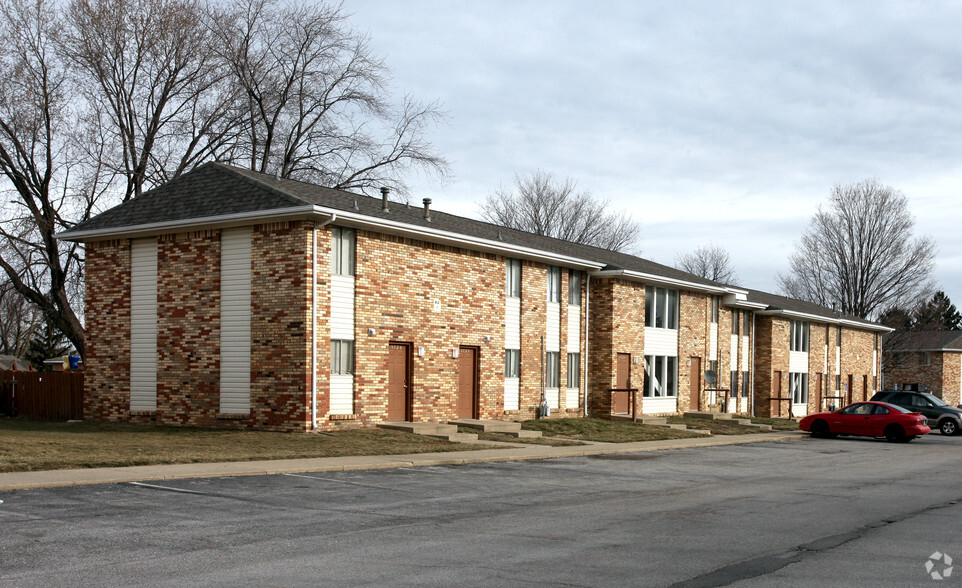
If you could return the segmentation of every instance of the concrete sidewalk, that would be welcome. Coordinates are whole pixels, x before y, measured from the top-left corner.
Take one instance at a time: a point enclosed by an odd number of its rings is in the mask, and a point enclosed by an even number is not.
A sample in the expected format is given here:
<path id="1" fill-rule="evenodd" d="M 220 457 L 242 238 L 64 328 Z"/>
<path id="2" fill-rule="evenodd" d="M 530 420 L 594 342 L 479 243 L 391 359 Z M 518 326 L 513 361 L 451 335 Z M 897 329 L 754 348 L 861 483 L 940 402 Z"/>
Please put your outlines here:
<path id="1" fill-rule="evenodd" d="M 107 468 L 73 469 L 0 473 L 0 491 L 62 486 L 210 477 L 391 468 L 539 459 L 703 447 L 795 439 L 801 438 L 799 432 L 773 432 L 744 435 L 717 436 L 631 443 L 603 443 L 591 442 L 583 446 L 557 447 L 503 443 L 503 448 L 440 453 L 336 457 L 278 460 L 180 464 Z M 481 440 L 480 444 L 491 445 L 496 443 Z"/>

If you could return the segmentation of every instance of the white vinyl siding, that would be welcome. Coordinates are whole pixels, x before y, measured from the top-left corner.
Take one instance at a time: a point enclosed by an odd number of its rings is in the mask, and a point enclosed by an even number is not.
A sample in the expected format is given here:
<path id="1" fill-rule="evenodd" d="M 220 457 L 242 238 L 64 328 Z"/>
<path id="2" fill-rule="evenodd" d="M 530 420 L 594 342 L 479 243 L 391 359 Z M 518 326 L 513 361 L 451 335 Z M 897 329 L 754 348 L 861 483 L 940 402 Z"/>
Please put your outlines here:
<path id="1" fill-rule="evenodd" d="M 743 336 L 741 341 L 740 364 L 741 371 L 749 371 L 750 343 L 750 337 L 746 336 Z"/>
<path id="2" fill-rule="evenodd" d="M 732 334 L 730 340 L 730 353 L 729 360 L 730 358 L 730 363 L 729 367 L 731 371 L 737 371 L 737 359 L 738 349 L 739 335 L 736 334 Z"/>
<path id="3" fill-rule="evenodd" d="M 581 307 L 569 305 L 567 311 L 567 340 L 566 347 L 569 352 L 574 352 L 580 349 L 580 336 L 581 332 L 580 325 L 580 313 Z"/>
<path id="4" fill-rule="evenodd" d="M 353 414 L 353 375 L 336 375 L 332 374 L 330 377 L 330 414 L 335 415 L 346 415 Z"/>
<path id="5" fill-rule="evenodd" d="M 711 324 L 710 328 L 709 339 L 709 358 L 716 358 L 718 354 L 718 326 L 717 322 Z"/>
<path id="6" fill-rule="evenodd" d="M 644 355 L 678 356 L 678 330 L 661 329 L 645 327 L 644 342 Z"/>
<path id="7" fill-rule="evenodd" d="M 131 292 L 130 296 L 131 314 L 130 387 L 130 411 L 155 411 L 157 407 L 157 330 L 158 247 L 156 239 L 140 239 L 131 241 Z"/>
<path id="8" fill-rule="evenodd" d="M 809 364 L 809 355 L 807 352 L 795 351 L 791 351 L 789 355 L 789 372 L 794 372 L 799 373 L 803 372 L 807 373 Z"/>
<path id="9" fill-rule="evenodd" d="M 509 295 L 506 299 L 505 316 L 505 347 L 517 353 L 517 376 L 508 376 L 507 367 L 504 385 L 504 410 L 519 410 L 520 402 L 519 398 L 520 384 L 520 358 L 521 336 L 521 298 L 510 296 L 511 286 L 509 282 Z M 518 287 L 517 291 L 520 295 L 520 262 L 518 262 Z M 508 260 L 509 262 L 518 260 Z"/>
<path id="10" fill-rule="evenodd" d="M 505 378 L 504 387 L 505 395 L 504 399 L 505 403 L 504 408 L 506 411 L 513 410 L 519 410 L 520 378 Z"/>
<path id="11" fill-rule="evenodd" d="M 559 351 L 561 338 L 560 331 L 560 304 L 556 303 L 548 302 L 546 313 L 546 336 L 545 343 L 547 351 Z"/>
<path id="12" fill-rule="evenodd" d="M 331 275 L 331 317 L 330 321 L 331 339 L 346 340 L 354 340 L 354 277 L 345 275 Z"/>
<path id="13" fill-rule="evenodd" d="M 521 302 L 519 298 L 506 298 L 505 321 L 505 348 L 519 349 L 521 336 L 520 317 Z"/>
<path id="14" fill-rule="evenodd" d="M 220 412 L 227 414 L 246 414 L 250 412 L 251 311 L 251 228 L 223 230 L 221 238 L 221 300 L 220 319 L 221 323 L 220 342 L 221 347 L 220 394 Z"/>

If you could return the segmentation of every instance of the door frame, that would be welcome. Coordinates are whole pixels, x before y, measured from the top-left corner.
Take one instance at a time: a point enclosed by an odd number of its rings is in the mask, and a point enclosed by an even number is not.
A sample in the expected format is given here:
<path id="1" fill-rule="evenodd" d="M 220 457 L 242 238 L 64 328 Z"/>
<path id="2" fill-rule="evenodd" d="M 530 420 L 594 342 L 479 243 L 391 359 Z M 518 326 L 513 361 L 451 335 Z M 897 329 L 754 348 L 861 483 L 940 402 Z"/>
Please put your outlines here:
<path id="1" fill-rule="evenodd" d="M 689 393 L 689 410 L 697 411 L 701 410 L 700 404 L 701 402 L 702 358 L 698 356 L 689 356 L 689 376 L 690 380 Z M 694 398 L 694 406 L 692 401 Z M 694 378 L 691 377 L 694 373 Z M 697 370 L 696 368 L 697 361 Z"/>
<path id="2" fill-rule="evenodd" d="M 404 421 L 413 422 L 413 392 L 414 388 L 413 383 L 413 343 L 400 341 L 389 341 L 388 350 L 389 354 L 388 359 L 390 363 L 390 349 L 393 344 L 404 348 L 404 358 L 405 378 L 407 383 L 404 395 Z M 390 370 L 388 376 L 388 384 L 390 387 Z"/>
<path id="3" fill-rule="evenodd" d="M 480 346 L 460 345 L 459 350 L 458 381 L 458 401 L 460 398 L 460 356 L 463 351 L 469 349 L 473 351 L 474 362 L 473 363 L 472 386 L 472 403 L 471 416 L 467 418 L 480 419 L 480 376 L 481 350 Z M 457 418 L 465 418 L 459 416 Z"/>

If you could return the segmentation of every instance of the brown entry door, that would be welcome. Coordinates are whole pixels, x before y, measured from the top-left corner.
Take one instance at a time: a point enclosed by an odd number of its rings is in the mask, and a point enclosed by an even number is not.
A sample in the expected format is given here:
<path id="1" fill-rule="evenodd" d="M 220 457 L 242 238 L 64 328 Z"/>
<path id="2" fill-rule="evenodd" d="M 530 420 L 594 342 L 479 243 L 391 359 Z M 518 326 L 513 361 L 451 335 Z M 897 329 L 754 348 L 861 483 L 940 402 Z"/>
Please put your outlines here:
<path id="1" fill-rule="evenodd" d="M 774 371 L 773 384 L 772 388 L 774 392 L 774 397 L 777 398 L 772 409 L 772 416 L 776 417 L 781 416 L 781 405 L 782 401 L 780 400 L 782 396 L 782 371 Z"/>
<path id="2" fill-rule="evenodd" d="M 629 405 L 630 395 L 626 390 L 630 388 L 631 370 L 631 355 L 627 353 L 618 353 L 616 360 L 616 389 L 620 391 L 612 394 L 612 412 L 616 414 L 624 414 L 629 412 Z"/>
<path id="3" fill-rule="evenodd" d="M 690 395 L 689 410 L 699 410 L 700 406 L 700 393 L 701 371 L 701 357 L 691 357 L 690 374 Z"/>
<path id="4" fill-rule="evenodd" d="M 815 406 L 816 412 L 822 411 L 823 393 L 823 373 L 817 373 L 815 377 Z"/>
<path id="5" fill-rule="evenodd" d="M 387 409 L 387 421 L 400 421 L 409 420 L 409 404 L 408 400 L 409 380 L 409 360 L 410 346 L 405 344 L 390 343 L 389 348 L 388 370 L 389 374 Z"/>
<path id="6" fill-rule="evenodd" d="M 478 349 L 471 347 L 461 347 L 459 351 L 459 381 L 457 401 L 457 418 L 476 418 L 477 393 L 478 389 Z"/>

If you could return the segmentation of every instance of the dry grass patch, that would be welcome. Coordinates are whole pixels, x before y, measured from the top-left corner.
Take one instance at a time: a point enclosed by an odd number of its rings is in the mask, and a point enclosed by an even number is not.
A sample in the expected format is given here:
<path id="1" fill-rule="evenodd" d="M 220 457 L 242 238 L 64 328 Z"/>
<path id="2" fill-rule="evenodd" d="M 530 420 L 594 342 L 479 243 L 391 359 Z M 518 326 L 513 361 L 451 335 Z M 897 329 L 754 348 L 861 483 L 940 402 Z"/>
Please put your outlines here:
<path id="1" fill-rule="evenodd" d="M 189 463 L 199 463 L 369 455 L 388 455 L 475 450 L 485 446 L 460 444 L 438 439 L 395 431 L 368 429 L 319 434 L 299 433 L 277 433 L 179 427 L 93 423 L 59 423 L 0 418 L 0 472 Z"/>
<path id="2" fill-rule="evenodd" d="M 635 423 L 628 421 L 615 421 L 593 418 L 567 418 L 563 419 L 529 420 L 524 422 L 522 428 L 530 430 L 539 430 L 546 436 L 588 441 L 618 443 L 702 437 L 703 435 L 686 431 Z"/>
<path id="3" fill-rule="evenodd" d="M 757 428 L 741 425 L 730 420 L 718 420 L 694 417 L 685 417 L 669 416 L 666 421 L 671 424 L 682 424 L 692 429 L 700 429 L 710 431 L 712 435 L 729 435 L 754 434 L 762 432 Z"/>
<path id="4" fill-rule="evenodd" d="M 751 421 L 756 424 L 764 424 L 771 425 L 774 431 L 798 431 L 799 429 L 797 420 L 795 420 L 784 418 L 772 418 L 750 417 Z"/>

